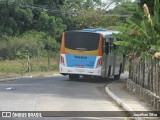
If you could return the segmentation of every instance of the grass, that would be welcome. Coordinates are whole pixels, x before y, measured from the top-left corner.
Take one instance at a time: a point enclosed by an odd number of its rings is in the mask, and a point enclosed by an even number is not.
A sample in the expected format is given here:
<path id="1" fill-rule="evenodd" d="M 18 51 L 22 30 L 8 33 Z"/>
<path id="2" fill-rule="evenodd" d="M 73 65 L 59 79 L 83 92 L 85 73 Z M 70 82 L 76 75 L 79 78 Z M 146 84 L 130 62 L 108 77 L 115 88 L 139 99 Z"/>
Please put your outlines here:
<path id="1" fill-rule="evenodd" d="M 49 73 L 52 71 L 53 72 L 58 71 L 58 65 L 57 60 L 59 59 L 55 58 L 51 58 L 50 69 L 49 71 L 48 66 L 47 58 L 42 57 L 38 59 L 36 58 L 31 58 L 30 61 L 31 70 L 30 73 L 25 72 L 27 68 L 27 64 L 26 60 L 10 60 L 0 61 L 0 76 L 13 75 L 11 76 L 22 75 L 34 73 L 36 74 Z"/>
<path id="2" fill-rule="evenodd" d="M 30 59 L 31 71 L 29 73 L 25 71 L 27 67 L 27 65 L 26 60 L 10 60 L 0 61 L 0 78 L 12 76 L 23 75 L 41 76 L 44 76 L 49 74 L 58 73 L 58 57 L 52 58 L 51 57 L 51 62 L 50 71 L 48 68 L 48 64 L 47 60 L 48 61 L 46 57 L 42 57 L 38 59 L 36 58 L 32 58 Z M 129 63 L 127 59 L 126 61 L 125 70 L 128 70 Z"/>
<path id="3" fill-rule="evenodd" d="M 22 72 L 25 68 L 24 64 L 23 64 L 22 60 L 16 60 L 8 61 L 10 60 L 6 60 L 4 61 L 0 61 L 0 72 L 3 73 L 9 74 L 10 73 L 16 73 L 17 74 Z"/>

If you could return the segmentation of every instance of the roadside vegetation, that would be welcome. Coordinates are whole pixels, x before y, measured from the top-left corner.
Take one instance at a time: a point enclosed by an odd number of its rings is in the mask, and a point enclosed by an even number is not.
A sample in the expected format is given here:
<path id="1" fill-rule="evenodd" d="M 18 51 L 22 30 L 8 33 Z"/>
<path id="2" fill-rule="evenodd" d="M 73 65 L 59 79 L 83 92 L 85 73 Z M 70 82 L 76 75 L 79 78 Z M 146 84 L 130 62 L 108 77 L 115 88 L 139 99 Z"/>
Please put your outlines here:
<path id="1" fill-rule="evenodd" d="M 153 1 L 154 3 L 152 8 L 155 9 L 151 11 L 154 12 L 151 14 L 147 5 L 148 4 L 143 4 L 143 5 L 142 9 L 141 6 L 136 10 L 134 16 L 130 18 L 127 18 L 125 23 L 123 22 L 117 22 L 117 26 L 113 26 L 112 28 L 117 30 L 121 32 L 122 33 L 115 36 L 119 38 L 122 40 L 114 43 L 121 46 L 121 50 L 127 55 L 131 56 L 136 54 L 138 56 L 141 58 L 143 58 L 147 56 L 154 57 L 152 56 L 159 57 L 160 57 L 155 55 L 160 52 L 160 15 L 159 17 L 160 10 L 159 8 L 160 4 L 159 0 L 155 0 Z"/>
<path id="2" fill-rule="evenodd" d="M 28 65 L 25 63 L 27 63 L 25 59 L 18 59 L 16 60 L 5 60 L 0 62 L 0 71 L 3 73 L 9 74 L 11 73 L 20 74 L 22 75 L 26 73 L 27 71 L 27 69 L 26 69 Z M 39 57 L 41 58 L 38 58 L 42 60 L 37 60 L 37 58 L 33 58 L 30 60 L 30 64 L 31 68 L 30 72 L 41 72 L 56 71 L 58 70 L 58 67 L 57 60 L 58 62 L 57 58 L 59 57 L 55 58 L 51 58 L 51 62 L 52 61 L 50 66 L 50 70 L 49 71 L 48 66 L 47 57 Z"/>
<path id="3" fill-rule="evenodd" d="M 146 24 L 147 28 L 149 24 L 147 22 L 148 18 L 142 15 L 139 8 L 141 8 L 144 2 L 151 6 L 152 6 L 153 2 L 149 2 L 144 0 L 140 0 L 138 4 L 136 0 L 135 2 L 131 2 L 131 0 L 109 0 L 104 3 L 102 0 L 75 0 L 77 1 L 69 0 L 44 0 L 46 1 L 38 0 L 1 0 L 0 3 L 0 61 L 0 73 L 16 73 L 21 74 L 29 72 L 42 71 L 58 71 L 58 66 L 57 62 L 59 58 L 59 52 L 61 40 L 61 35 L 63 31 L 68 31 L 81 29 L 86 28 L 100 28 L 113 29 L 115 28 L 110 26 L 116 26 L 118 22 L 119 30 L 125 30 L 120 28 L 120 26 L 127 27 L 129 29 L 136 28 L 133 30 L 138 30 L 138 34 L 133 31 L 131 35 L 118 37 L 123 38 L 122 42 L 117 44 L 125 46 L 128 51 L 133 48 L 138 51 L 143 51 L 150 42 L 156 36 L 156 42 L 148 48 L 147 46 L 147 50 L 158 49 L 157 42 L 159 45 L 157 34 L 157 29 L 153 29 L 156 30 L 156 35 L 152 35 L 147 36 L 150 31 L 142 31 Z M 136 45 L 140 45 L 139 42 L 143 43 L 143 40 L 138 41 L 144 37 L 147 38 L 147 41 L 143 47 Z M 160 23 L 156 15 L 154 18 L 153 25 L 156 26 Z M 126 47 L 127 43 L 128 38 L 132 38 L 129 44 L 129 47 Z M 140 26 L 141 21 L 143 21 L 143 25 L 139 29 L 136 25 Z M 151 14 L 155 14 L 155 11 L 151 11 Z M 135 46 L 131 45 L 137 42 Z M 152 8 L 148 9 L 152 10 Z"/>
<path id="4" fill-rule="evenodd" d="M 70 30 L 74 30 L 86 28 L 107 28 L 110 26 L 116 25 L 116 21 L 124 21 L 124 16 L 123 18 L 124 11 L 129 11 L 124 14 L 132 14 L 134 10 L 137 5 L 136 3 L 132 4 L 132 2 L 124 0 L 111 0 L 104 3 L 100 0 L 86 0 L 88 1 L 80 0 L 75 1 L 71 0 L 44 0 L 46 1 L 38 0 L 1 0 L 0 3 L 0 57 L 0 73 L 9 74 L 15 73 L 16 74 L 23 74 L 33 72 L 42 72 L 56 71 L 58 70 L 58 66 L 57 62 L 59 58 L 59 52 L 61 40 L 61 35 L 63 31 Z M 125 4 L 129 4 L 128 10 L 124 10 L 123 8 Z M 115 9 L 111 6 L 116 6 Z"/>
<path id="5" fill-rule="evenodd" d="M 140 2 L 139 7 L 135 12 L 133 17 L 127 18 L 125 23 L 123 22 L 117 22 L 117 25 L 112 27 L 113 29 L 121 31 L 119 35 L 114 35 L 122 40 L 114 43 L 118 45 L 119 45 L 121 50 L 129 59 L 129 80 L 127 80 L 127 89 L 130 91 L 142 100 L 146 102 L 156 110 L 159 111 L 160 109 L 159 103 L 160 97 L 160 43 L 160 1 L 158 0 L 151 0 L 149 1 L 145 0 L 141 0 L 141 4 Z M 134 93 L 132 92 L 135 91 Z"/>

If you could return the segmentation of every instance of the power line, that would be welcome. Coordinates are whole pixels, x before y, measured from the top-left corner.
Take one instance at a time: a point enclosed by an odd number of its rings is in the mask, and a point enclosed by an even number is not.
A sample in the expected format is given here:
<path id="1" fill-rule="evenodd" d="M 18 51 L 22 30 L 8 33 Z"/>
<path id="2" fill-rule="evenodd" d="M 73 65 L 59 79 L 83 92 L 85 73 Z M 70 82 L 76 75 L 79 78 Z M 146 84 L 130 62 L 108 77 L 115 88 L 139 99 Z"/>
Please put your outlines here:
<path id="1" fill-rule="evenodd" d="M 71 11 L 66 11 L 54 9 L 49 8 L 45 7 L 32 5 L 26 4 L 21 4 L 22 7 L 25 7 L 33 9 L 41 9 L 47 12 L 54 13 L 63 13 L 72 15 L 75 14 L 73 15 L 78 14 L 85 14 L 91 16 L 99 16 L 114 17 L 129 17 L 133 15 L 131 14 L 122 14 L 124 15 L 120 14 L 87 14 L 83 12 Z"/>
<path id="2" fill-rule="evenodd" d="M 81 15 L 96 16 L 102 16 L 106 17 L 104 16 L 109 17 L 129 17 L 133 15 L 131 14 L 101 14 L 95 13 L 97 14 L 89 13 L 86 14 L 86 12 L 82 12 L 70 10 L 65 11 L 63 10 L 53 9 L 55 8 L 50 8 L 43 6 L 45 7 L 38 5 L 24 4 L 19 4 L 20 7 L 24 8 L 27 7 L 25 8 L 36 9 L 40 9 L 46 12 L 53 13 L 61 13 L 71 15 Z M 13 0 L 9 2 L 13 3 L 16 2 L 14 1 L 16 0 Z M 1 1 L 7 1 L 5 0 L 0 0 Z"/>

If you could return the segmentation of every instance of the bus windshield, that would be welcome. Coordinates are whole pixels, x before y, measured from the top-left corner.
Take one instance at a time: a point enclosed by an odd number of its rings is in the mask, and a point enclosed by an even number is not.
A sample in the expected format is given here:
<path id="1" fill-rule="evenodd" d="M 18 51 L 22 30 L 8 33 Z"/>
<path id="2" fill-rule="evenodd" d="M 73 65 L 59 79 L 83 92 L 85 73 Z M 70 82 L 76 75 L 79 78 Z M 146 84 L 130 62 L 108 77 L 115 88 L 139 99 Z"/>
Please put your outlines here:
<path id="1" fill-rule="evenodd" d="M 67 48 L 73 50 L 89 51 L 98 50 L 99 43 L 100 37 L 100 35 L 96 33 L 82 32 L 66 32 L 65 39 L 65 48 Z"/>

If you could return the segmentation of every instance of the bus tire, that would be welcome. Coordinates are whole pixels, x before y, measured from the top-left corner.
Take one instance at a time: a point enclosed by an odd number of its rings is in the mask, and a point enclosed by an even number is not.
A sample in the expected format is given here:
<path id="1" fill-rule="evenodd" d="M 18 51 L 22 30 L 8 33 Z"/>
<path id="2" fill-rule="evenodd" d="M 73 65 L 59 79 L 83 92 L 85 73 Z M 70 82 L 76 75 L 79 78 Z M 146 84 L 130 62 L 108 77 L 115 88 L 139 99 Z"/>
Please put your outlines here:
<path id="1" fill-rule="evenodd" d="M 122 62 L 120 65 L 119 74 L 118 75 L 114 75 L 114 79 L 116 79 L 116 80 L 120 79 L 120 77 L 122 70 Z"/>
<path id="2" fill-rule="evenodd" d="M 79 75 L 74 74 L 70 74 L 69 77 L 70 80 L 75 80 L 79 79 Z"/>

